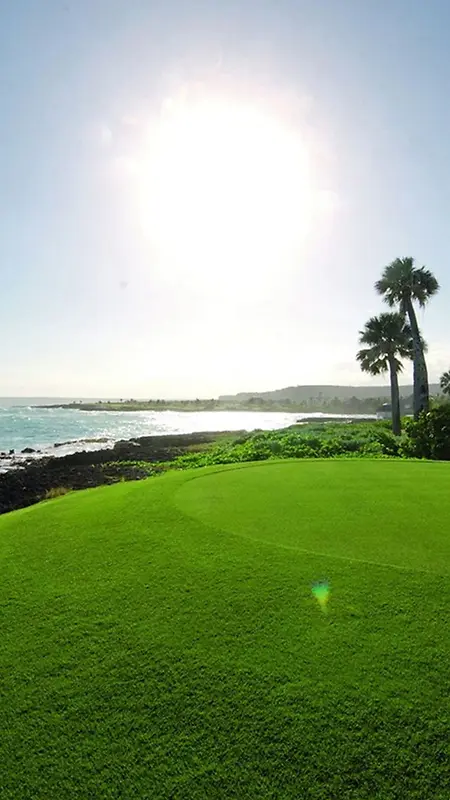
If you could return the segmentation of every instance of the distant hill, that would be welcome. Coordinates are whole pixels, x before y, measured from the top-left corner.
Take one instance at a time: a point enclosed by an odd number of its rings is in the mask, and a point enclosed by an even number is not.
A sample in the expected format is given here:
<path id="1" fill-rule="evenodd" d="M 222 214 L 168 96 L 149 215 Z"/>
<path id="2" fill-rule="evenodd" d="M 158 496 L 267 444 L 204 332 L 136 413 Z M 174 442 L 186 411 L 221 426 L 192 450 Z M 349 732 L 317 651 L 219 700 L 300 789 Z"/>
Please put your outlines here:
<path id="1" fill-rule="evenodd" d="M 363 400 L 369 398 L 390 398 L 390 385 L 378 386 L 349 386 L 327 385 L 307 385 L 288 387 L 271 391 L 261 392 L 241 392 L 235 395 L 219 395 L 219 401 L 228 402 L 232 401 L 239 402 L 246 402 L 251 398 L 257 398 L 279 402 L 288 401 L 295 403 L 313 399 L 320 400 L 334 399 L 345 400 L 352 398 Z M 404 398 L 410 397 L 413 392 L 413 386 L 400 386 L 400 395 Z M 439 384 L 430 384 L 430 394 L 438 394 L 440 390 Z"/>

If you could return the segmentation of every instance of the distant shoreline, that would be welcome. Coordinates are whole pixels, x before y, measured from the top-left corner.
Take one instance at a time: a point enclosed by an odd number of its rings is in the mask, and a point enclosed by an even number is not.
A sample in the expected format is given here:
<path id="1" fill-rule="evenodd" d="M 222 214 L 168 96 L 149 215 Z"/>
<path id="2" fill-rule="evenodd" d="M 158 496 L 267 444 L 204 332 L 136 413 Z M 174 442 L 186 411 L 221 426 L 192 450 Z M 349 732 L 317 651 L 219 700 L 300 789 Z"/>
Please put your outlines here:
<path id="1" fill-rule="evenodd" d="M 224 403 L 217 401 L 162 401 L 149 402 L 141 401 L 126 402 L 103 401 L 88 403 L 89 402 L 76 403 L 74 402 L 68 403 L 33 405 L 32 408 L 41 409 L 60 409 L 90 411 L 126 412 L 147 411 L 174 411 L 178 412 L 183 411 L 195 412 L 214 411 L 242 411 L 267 410 L 260 407 L 256 408 L 247 404 L 238 404 Z M 295 409 L 289 408 L 289 410 L 295 413 Z M 288 407 L 284 405 L 283 410 L 286 410 Z"/>
<path id="2" fill-rule="evenodd" d="M 166 411 L 198 413 L 205 412 L 242 412 L 308 414 L 315 414 L 347 416 L 357 416 L 369 418 L 375 414 L 380 404 L 379 398 L 373 398 L 369 408 L 363 408 L 349 402 L 319 403 L 285 402 L 264 400 L 235 402 L 215 400 L 177 401 L 125 401 L 121 402 L 111 401 L 56 403 L 33 405 L 32 409 L 49 410 L 53 409 L 72 410 L 91 412 L 97 411 L 114 412 L 162 412 Z"/>

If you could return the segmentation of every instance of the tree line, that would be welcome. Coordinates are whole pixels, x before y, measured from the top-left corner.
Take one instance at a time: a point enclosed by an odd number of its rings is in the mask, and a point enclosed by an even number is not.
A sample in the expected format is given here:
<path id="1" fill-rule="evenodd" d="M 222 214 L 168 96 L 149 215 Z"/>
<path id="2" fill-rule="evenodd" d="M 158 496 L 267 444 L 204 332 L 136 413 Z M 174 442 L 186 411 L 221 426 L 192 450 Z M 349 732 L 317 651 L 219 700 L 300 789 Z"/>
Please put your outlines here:
<path id="1" fill-rule="evenodd" d="M 399 435 L 401 431 L 401 420 L 398 376 L 403 368 L 403 360 L 408 359 L 413 361 L 413 413 L 416 420 L 423 414 L 429 412 L 430 402 L 429 385 L 426 358 L 427 346 L 419 327 L 416 314 L 415 305 L 424 308 L 431 298 L 436 295 L 440 288 L 439 283 L 433 273 L 424 266 L 416 267 L 413 257 L 398 258 L 384 268 L 381 278 L 375 283 L 375 290 L 392 310 L 370 318 L 359 334 L 359 343 L 366 346 L 359 350 L 356 357 L 362 370 L 372 375 L 379 375 L 388 372 L 390 376 L 392 423 L 394 434 Z M 450 395 L 450 370 L 441 376 L 440 385 L 444 394 Z"/>

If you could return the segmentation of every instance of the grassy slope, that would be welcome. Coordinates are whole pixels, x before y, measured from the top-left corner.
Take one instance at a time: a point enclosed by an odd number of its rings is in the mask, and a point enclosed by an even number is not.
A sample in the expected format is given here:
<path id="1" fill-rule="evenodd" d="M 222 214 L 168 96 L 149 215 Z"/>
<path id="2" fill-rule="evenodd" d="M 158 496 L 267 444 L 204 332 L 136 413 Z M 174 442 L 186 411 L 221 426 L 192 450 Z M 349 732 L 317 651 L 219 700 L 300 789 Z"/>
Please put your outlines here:
<path id="1" fill-rule="evenodd" d="M 4 731 L 0 745 L 1 800 L 63 798 L 238 798 L 387 799 L 447 800 L 450 795 L 448 682 L 450 657 L 448 626 L 450 543 L 448 535 L 450 466 L 442 463 L 314 461 L 272 463 L 171 474 L 139 484 L 126 484 L 73 495 L 0 518 L 1 605 L 4 631 L 0 640 L 0 663 L 6 700 L 0 698 Z M 312 581 L 327 577 L 333 588 L 329 615 L 321 614 L 310 592 Z"/>

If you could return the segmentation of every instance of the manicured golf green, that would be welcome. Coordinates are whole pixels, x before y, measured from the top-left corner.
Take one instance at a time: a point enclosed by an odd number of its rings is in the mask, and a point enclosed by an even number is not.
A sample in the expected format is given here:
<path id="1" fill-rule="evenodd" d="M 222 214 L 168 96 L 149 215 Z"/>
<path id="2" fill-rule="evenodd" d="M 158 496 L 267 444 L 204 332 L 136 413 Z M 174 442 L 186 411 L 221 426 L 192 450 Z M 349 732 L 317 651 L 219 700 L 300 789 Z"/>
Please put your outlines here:
<path id="1" fill-rule="evenodd" d="M 76 493 L 0 518 L 1 695 L 0 796 L 4 800 L 100 799 L 247 800 L 448 800 L 450 796 L 450 639 L 448 618 L 450 598 L 450 463 L 351 460 L 273 462 L 172 473 L 146 481 Z M 317 580 L 329 583 L 330 597 L 325 614 L 311 591 Z"/>

